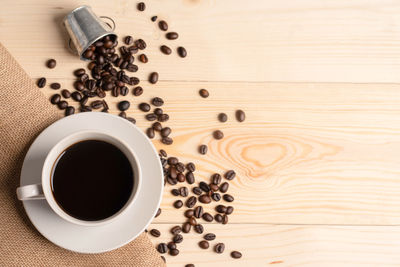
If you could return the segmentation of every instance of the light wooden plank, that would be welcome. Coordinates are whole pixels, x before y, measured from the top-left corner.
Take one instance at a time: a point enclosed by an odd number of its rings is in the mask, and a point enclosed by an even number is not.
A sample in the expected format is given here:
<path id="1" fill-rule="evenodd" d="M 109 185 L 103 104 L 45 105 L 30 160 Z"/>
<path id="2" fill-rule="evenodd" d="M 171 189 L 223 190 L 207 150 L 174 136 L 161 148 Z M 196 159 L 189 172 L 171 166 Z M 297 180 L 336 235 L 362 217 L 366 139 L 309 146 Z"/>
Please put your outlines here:
<path id="1" fill-rule="evenodd" d="M 147 52 L 151 63 L 141 67 L 140 78 L 145 78 L 150 71 L 159 70 L 161 80 L 246 81 L 299 81 L 340 82 L 400 82 L 400 21 L 397 15 L 400 11 L 400 2 L 395 0 L 335 0 L 315 1 L 311 0 L 291 1 L 277 1 L 271 0 L 255 1 L 223 0 L 214 1 L 170 0 L 146 1 L 147 7 L 145 13 L 136 11 L 136 1 L 93 1 L 48 1 L 44 0 L 32 1 L 18 1 L 4 0 L 0 12 L 0 40 L 15 56 L 33 78 L 42 75 L 41 68 L 47 58 L 53 57 L 59 60 L 59 69 L 48 74 L 53 77 L 65 77 L 65 72 L 72 66 L 78 66 L 79 62 L 66 50 L 66 41 L 61 30 L 60 20 L 68 11 L 81 4 L 92 5 L 96 14 L 113 17 L 117 24 L 117 33 L 121 36 L 131 34 L 135 37 L 142 37 L 149 42 Z M 180 38 L 175 41 L 166 41 L 157 27 L 150 19 L 155 14 L 169 22 L 171 30 L 180 32 Z M 158 47 L 163 44 L 169 44 L 174 50 L 179 44 L 187 47 L 189 55 L 186 59 L 182 60 L 175 55 L 167 56 L 161 54 Z"/>
<path id="2" fill-rule="evenodd" d="M 185 162 L 194 161 L 197 165 L 196 180 L 207 180 L 214 171 L 221 173 L 228 169 L 235 169 L 239 176 L 231 184 L 230 191 L 236 198 L 234 205 L 236 210 L 230 221 L 236 223 L 262 222 L 267 223 L 353 224 L 386 224 L 391 225 L 400 223 L 400 116 L 398 85 L 267 83 L 228 83 L 162 82 L 153 86 L 144 84 L 145 92 L 139 99 L 129 95 L 132 105 L 129 114 L 138 120 L 137 125 L 143 129 L 151 125 L 143 119 L 144 114 L 136 108 L 138 104 L 160 95 L 166 102 L 163 108 L 172 117 L 166 125 L 173 128 L 174 146 L 165 146 L 155 139 L 154 144 L 159 148 L 164 148 L 172 155 L 177 155 Z M 171 187 L 167 185 L 162 206 L 165 216 L 161 216 L 156 222 L 179 222 L 182 211 L 175 211 L 171 204 L 176 198 L 170 194 Z M 247 112 L 247 120 L 243 123 L 236 122 L 233 111 L 239 107 Z M 226 135 L 222 141 L 216 141 L 210 136 L 214 129 L 222 129 Z M 211 96 L 207 99 L 200 98 L 197 92 L 203 85 L 210 90 Z M 197 147 L 203 143 L 209 145 L 209 152 L 205 157 L 197 153 Z M 215 119 L 219 112 L 226 112 L 230 120 L 223 125 Z M 116 114 L 116 102 L 120 99 L 110 98 L 110 108 Z M 61 80 L 68 89 L 73 80 Z M 45 88 L 44 93 L 51 95 L 54 91 Z"/>
<path id="3" fill-rule="evenodd" d="M 252 224 L 242 225 L 204 225 L 208 232 L 214 232 L 218 238 L 210 243 L 212 248 L 217 242 L 223 242 L 226 246 L 225 252 L 221 254 L 214 253 L 212 249 L 204 250 L 200 249 L 197 244 L 201 239 L 201 235 L 194 233 L 184 234 L 184 241 L 177 246 L 181 253 L 177 257 L 165 256 L 169 266 L 181 267 L 188 263 L 193 263 L 196 267 L 245 266 L 259 267 L 264 266 L 277 267 L 290 266 L 398 266 L 400 259 L 399 251 L 400 247 L 400 227 L 368 226 L 353 226 L 347 227 L 329 226 L 299 226 Z M 150 237 L 156 246 L 159 242 L 167 242 L 171 240 L 171 235 L 168 230 L 173 226 L 166 224 L 154 224 L 148 229 L 156 228 L 161 230 L 162 234 L 160 238 Z M 244 256 L 240 259 L 232 259 L 229 255 L 232 250 L 240 250 Z"/>

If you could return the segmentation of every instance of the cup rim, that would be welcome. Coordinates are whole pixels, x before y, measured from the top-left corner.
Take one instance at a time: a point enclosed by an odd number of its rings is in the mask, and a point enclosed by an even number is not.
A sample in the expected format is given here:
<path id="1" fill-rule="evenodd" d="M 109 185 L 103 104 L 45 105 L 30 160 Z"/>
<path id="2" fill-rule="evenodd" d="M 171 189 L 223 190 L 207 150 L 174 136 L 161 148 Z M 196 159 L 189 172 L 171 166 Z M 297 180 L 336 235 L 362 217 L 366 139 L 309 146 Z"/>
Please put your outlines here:
<path id="1" fill-rule="evenodd" d="M 97 130 L 91 130 L 89 129 L 76 132 L 66 136 L 57 142 L 49 151 L 44 161 L 42 168 L 42 172 L 41 183 L 45 199 L 54 212 L 63 219 L 75 224 L 85 226 L 100 226 L 112 222 L 123 214 L 133 204 L 136 199 L 141 187 L 142 176 L 142 172 L 140 167 L 140 163 L 136 154 L 124 141 L 108 133 Z M 58 153 L 56 158 L 54 158 L 52 162 L 49 162 L 51 155 L 59 144 L 77 135 L 89 134 L 92 133 L 104 135 L 119 143 L 131 154 L 134 164 L 132 164 L 129 156 L 117 146 L 130 162 L 136 178 L 135 179 L 136 184 L 132 190 L 130 198 L 120 210 L 111 216 L 101 220 L 91 221 L 80 220 L 70 215 L 61 208 L 57 202 L 51 190 L 51 177 L 47 177 L 45 173 L 47 170 L 51 174 L 54 167 L 55 160 L 59 157 L 60 153 Z M 88 140 L 101 140 L 107 142 L 109 141 L 96 138 L 91 139 L 89 138 L 82 138 L 75 142 L 76 143 Z M 63 151 L 73 144 L 71 144 L 63 148 Z M 136 165 L 136 169 L 133 165 Z"/>

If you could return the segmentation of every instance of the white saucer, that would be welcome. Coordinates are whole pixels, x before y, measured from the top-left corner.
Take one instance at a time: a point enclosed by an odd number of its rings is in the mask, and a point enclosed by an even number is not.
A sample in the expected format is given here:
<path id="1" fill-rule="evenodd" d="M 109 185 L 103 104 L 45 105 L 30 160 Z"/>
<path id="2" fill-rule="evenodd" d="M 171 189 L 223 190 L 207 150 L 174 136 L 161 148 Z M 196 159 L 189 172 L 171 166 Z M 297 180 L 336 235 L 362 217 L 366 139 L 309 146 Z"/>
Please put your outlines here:
<path id="1" fill-rule="evenodd" d="M 109 251 L 120 247 L 131 241 L 144 231 L 156 214 L 161 201 L 163 189 L 163 172 L 157 151 L 142 131 L 129 121 L 117 116 L 99 112 L 82 113 L 66 117 L 49 126 L 39 135 L 31 146 L 25 158 L 22 169 L 20 183 L 24 185 L 40 183 L 42 166 L 48 152 L 58 141 L 70 134 L 75 132 L 89 129 L 94 130 L 98 129 L 105 133 L 109 133 L 121 139 L 134 150 L 142 167 L 142 183 L 140 192 L 132 206 L 116 220 L 105 225 L 99 226 L 81 226 L 65 221 L 52 210 L 45 200 L 36 200 L 24 201 L 24 207 L 32 223 L 42 235 L 55 244 L 69 250 L 84 253 L 97 253 Z"/>

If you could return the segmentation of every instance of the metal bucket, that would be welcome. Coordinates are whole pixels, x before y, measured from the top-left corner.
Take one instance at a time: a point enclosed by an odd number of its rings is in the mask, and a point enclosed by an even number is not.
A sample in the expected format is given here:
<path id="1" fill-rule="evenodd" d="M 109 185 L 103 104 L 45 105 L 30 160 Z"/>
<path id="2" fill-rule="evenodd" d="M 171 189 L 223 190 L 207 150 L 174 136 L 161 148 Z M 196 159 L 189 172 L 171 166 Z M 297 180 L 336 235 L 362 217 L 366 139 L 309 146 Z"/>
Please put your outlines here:
<path id="1" fill-rule="evenodd" d="M 113 41 L 117 40 L 117 36 L 114 32 L 115 26 L 115 22 L 111 18 L 103 16 L 98 17 L 92 10 L 91 7 L 83 5 L 77 8 L 70 12 L 64 19 L 63 24 L 70 37 L 69 46 L 73 52 L 80 56 L 80 60 L 89 60 L 85 58 L 84 59 L 83 54 L 90 45 L 107 35 L 109 35 Z M 108 24 L 101 20 L 100 18 L 106 18 L 110 20 L 113 25 L 112 27 Z M 70 46 L 72 42 L 74 49 Z"/>

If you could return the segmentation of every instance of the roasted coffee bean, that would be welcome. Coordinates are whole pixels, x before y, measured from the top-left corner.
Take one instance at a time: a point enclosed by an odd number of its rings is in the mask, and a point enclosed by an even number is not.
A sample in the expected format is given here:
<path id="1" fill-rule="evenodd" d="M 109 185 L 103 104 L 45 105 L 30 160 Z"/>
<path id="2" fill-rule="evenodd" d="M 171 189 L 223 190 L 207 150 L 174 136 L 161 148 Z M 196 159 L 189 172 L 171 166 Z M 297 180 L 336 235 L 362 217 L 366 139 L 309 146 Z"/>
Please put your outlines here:
<path id="1" fill-rule="evenodd" d="M 214 250 L 215 252 L 220 254 L 224 252 L 225 247 L 224 243 L 217 243 L 214 248 Z"/>
<path id="2" fill-rule="evenodd" d="M 113 41 L 109 40 L 108 40 L 104 42 L 104 47 L 108 49 L 112 48 L 114 44 Z"/>
<path id="3" fill-rule="evenodd" d="M 176 167 L 178 171 L 183 173 L 185 170 L 185 166 L 182 162 L 178 162 L 177 164 L 176 162 Z"/>
<path id="4" fill-rule="evenodd" d="M 192 196 L 188 198 L 186 202 L 186 206 L 189 208 L 190 208 L 194 207 L 197 201 L 196 197 Z"/>
<path id="5" fill-rule="evenodd" d="M 145 3 L 144 2 L 140 2 L 139 4 L 138 2 L 137 9 L 140 11 L 144 11 L 145 9 Z"/>
<path id="6" fill-rule="evenodd" d="M 183 224 L 182 228 L 182 232 L 185 233 L 189 233 L 191 229 L 191 224 L 187 222 Z"/>
<path id="7" fill-rule="evenodd" d="M 123 61 L 119 67 L 121 69 L 127 69 L 127 67 L 129 63 L 127 61 Z"/>
<path id="8" fill-rule="evenodd" d="M 149 76 L 149 82 L 153 84 L 157 83 L 158 79 L 159 76 L 157 72 L 152 72 Z"/>
<path id="9" fill-rule="evenodd" d="M 76 91 L 72 93 L 71 96 L 74 100 L 78 102 L 81 101 L 82 97 L 81 93 L 77 91 Z"/>
<path id="10" fill-rule="evenodd" d="M 182 229 L 180 226 L 173 226 L 175 227 L 171 228 L 170 232 L 174 235 L 181 233 Z"/>
<path id="11" fill-rule="evenodd" d="M 212 193 L 211 197 L 212 199 L 213 200 L 217 202 L 221 200 L 221 195 L 218 193 Z"/>
<path id="12" fill-rule="evenodd" d="M 228 191 L 229 185 L 227 182 L 225 182 L 221 184 L 219 188 L 220 192 L 225 193 Z"/>
<path id="13" fill-rule="evenodd" d="M 194 217 L 194 210 L 190 209 L 186 210 L 184 214 L 186 216 L 184 217 L 191 218 L 193 215 Z"/>
<path id="14" fill-rule="evenodd" d="M 135 96 L 140 96 L 143 92 L 143 88 L 139 86 L 137 88 L 136 86 L 133 90 L 134 97 Z"/>
<path id="15" fill-rule="evenodd" d="M 213 132 L 213 137 L 217 140 L 219 140 L 223 138 L 224 136 L 223 132 L 219 130 L 217 130 Z"/>
<path id="16" fill-rule="evenodd" d="M 192 190 L 193 193 L 197 195 L 201 195 L 202 194 L 202 190 L 198 187 L 194 187 Z"/>
<path id="17" fill-rule="evenodd" d="M 172 241 L 168 243 L 167 246 L 169 249 L 176 249 L 176 244 Z"/>
<path id="18" fill-rule="evenodd" d="M 158 97 L 154 97 L 151 101 L 151 103 L 155 106 L 159 107 L 163 105 L 164 104 L 164 100 L 162 98 Z"/>
<path id="19" fill-rule="evenodd" d="M 243 122 L 245 119 L 245 112 L 242 110 L 237 110 L 235 114 L 236 115 L 236 119 L 240 122 Z"/>
<path id="20" fill-rule="evenodd" d="M 211 198 L 206 194 L 202 194 L 204 195 L 199 196 L 199 198 L 198 198 L 201 203 L 203 203 L 207 204 L 211 202 Z"/>
<path id="21" fill-rule="evenodd" d="M 88 96 L 84 96 L 81 100 L 80 103 L 82 106 L 86 105 L 86 104 L 88 101 Z"/>
<path id="22" fill-rule="evenodd" d="M 167 157 L 167 152 L 165 150 L 161 149 L 160 149 L 159 153 L 160 151 L 160 153 L 163 157 Z"/>
<path id="23" fill-rule="evenodd" d="M 218 115 L 218 119 L 220 122 L 224 122 L 223 123 L 227 121 L 228 118 L 226 114 L 225 113 L 221 113 Z"/>
<path id="24" fill-rule="evenodd" d="M 78 91 L 82 91 L 84 88 L 85 90 L 85 88 L 84 84 L 80 81 L 76 81 L 74 84 L 74 88 Z"/>
<path id="25" fill-rule="evenodd" d="M 131 85 L 136 85 L 140 83 L 140 82 L 139 78 L 135 77 L 130 77 L 128 84 Z"/>
<path id="26" fill-rule="evenodd" d="M 126 36 L 124 39 L 125 44 L 128 45 L 132 45 L 134 41 L 132 37 L 133 36 Z"/>
<path id="27" fill-rule="evenodd" d="M 141 111 L 146 112 L 150 111 L 151 108 L 149 104 L 147 103 L 143 103 L 145 102 L 141 103 L 140 102 L 139 106 L 138 106 Z"/>
<path id="28" fill-rule="evenodd" d="M 139 49 L 137 45 L 135 44 L 127 48 L 127 52 L 133 55 L 134 54 L 138 53 Z M 146 46 L 146 44 L 145 43 L 141 43 L 141 47 L 144 49 Z"/>
<path id="29" fill-rule="evenodd" d="M 155 133 L 153 128 L 149 127 L 148 129 L 147 127 L 146 133 L 148 137 L 148 138 L 153 139 L 155 137 Z"/>
<path id="30" fill-rule="evenodd" d="M 71 97 L 71 93 L 66 89 L 63 89 L 61 92 L 62 96 L 65 98 L 70 98 Z"/>
<path id="31" fill-rule="evenodd" d="M 180 209 L 183 205 L 183 202 L 180 200 L 178 200 L 173 203 L 175 204 L 173 204 L 176 209 Z"/>
<path id="32" fill-rule="evenodd" d="M 211 191 L 215 192 L 219 190 L 219 189 L 218 185 L 212 183 L 210 184 L 209 184 Z"/>
<path id="33" fill-rule="evenodd" d="M 175 234 L 173 238 L 173 242 L 177 244 L 182 242 L 183 240 L 183 236 L 180 234 Z"/>
<path id="34" fill-rule="evenodd" d="M 156 216 L 155 214 L 155 218 L 159 216 L 161 213 L 162 212 L 160 208 L 157 210 Z"/>
<path id="35" fill-rule="evenodd" d="M 177 196 L 181 195 L 180 194 L 179 190 L 177 189 L 172 189 L 171 191 L 172 195 Z"/>
<path id="36" fill-rule="evenodd" d="M 91 112 L 92 110 L 92 108 L 88 106 L 84 106 L 84 105 L 80 107 L 80 111 L 83 112 Z"/>
<path id="37" fill-rule="evenodd" d="M 175 165 L 179 162 L 178 158 L 174 157 L 169 157 L 168 160 L 168 164 L 171 165 Z"/>
<path id="38" fill-rule="evenodd" d="M 173 144 L 173 139 L 169 137 L 163 137 L 161 140 L 162 143 L 166 145 L 170 145 Z"/>
<path id="39" fill-rule="evenodd" d="M 160 48 L 161 52 L 167 55 L 171 54 L 172 50 L 167 46 L 166 45 L 162 45 Z"/>
<path id="40" fill-rule="evenodd" d="M 195 267 L 195 265 L 193 264 L 186 264 L 185 267 Z"/>
<path id="41" fill-rule="evenodd" d="M 61 87 L 60 83 L 51 83 L 50 86 L 51 89 L 57 90 L 61 88 Z"/>
<path id="42" fill-rule="evenodd" d="M 197 222 L 195 218 L 196 217 L 193 217 L 189 218 L 189 223 L 193 226 L 197 224 Z"/>
<path id="43" fill-rule="evenodd" d="M 213 217 L 211 214 L 206 212 L 206 213 L 203 214 L 202 217 L 205 221 L 210 222 L 212 222 L 214 218 Z"/>
<path id="44" fill-rule="evenodd" d="M 227 171 L 224 175 L 224 177 L 228 180 L 233 180 L 235 178 L 236 174 L 234 170 L 231 170 Z"/>
<path id="45" fill-rule="evenodd" d="M 179 190 L 179 194 L 183 197 L 187 197 L 189 193 L 188 190 L 188 188 L 186 187 L 181 187 Z"/>
<path id="46" fill-rule="evenodd" d="M 216 214 L 214 217 L 215 221 L 219 223 L 221 223 L 223 219 L 221 214 Z"/>
<path id="47" fill-rule="evenodd" d="M 51 97 L 50 102 L 53 104 L 58 104 L 60 102 L 61 98 L 62 97 L 58 94 L 55 94 Z"/>
<path id="48" fill-rule="evenodd" d="M 203 214 L 204 213 L 203 208 L 202 206 L 197 206 L 194 210 L 194 217 L 198 218 L 202 218 L 201 217 Z"/>
<path id="49" fill-rule="evenodd" d="M 146 114 L 145 117 L 148 121 L 155 121 L 157 119 L 157 115 L 156 115 L 152 113 L 148 114 Z"/>
<path id="50" fill-rule="evenodd" d="M 162 137 L 166 137 L 170 135 L 171 131 L 171 128 L 169 127 L 164 127 L 161 131 L 160 133 Z"/>
<path id="51" fill-rule="evenodd" d="M 180 47 L 177 48 L 178 55 L 183 58 L 185 58 L 187 56 L 187 52 L 185 48 L 180 46 Z"/>
<path id="52" fill-rule="evenodd" d="M 202 234 L 204 231 L 204 227 L 200 224 L 198 224 L 194 226 L 195 233 L 196 231 L 198 234 Z"/>
<path id="53" fill-rule="evenodd" d="M 161 30 L 163 31 L 167 31 L 168 29 L 168 25 L 164 20 L 160 20 L 162 21 L 159 21 L 158 25 Z"/>
<path id="54" fill-rule="evenodd" d="M 103 101 L 99 100 L 95 100 L 97 101 L 93 101 L 90 105 L 93 109 L 98 109 L 103 107 Z"/>
<path id="55" fill-rule="evenodd" d="M 68 106 L 68 102 L 66 101 L 59 101 L 57 104 L 59 109 L 63 110 L 67 108 Z"/>
<path id="56" fill-rule="evenodd" d="M 150 229 L 150 234 L 155 237 L 160 237 L 161 236 L 161 232 L 160 231 L 156 229 L 152 229 L 151 231 Z"/>
<path id="57" fill-rule="evenodd" d="M 200 89 L 199 92 L 200 96 L 204 98 L 210 97 L 209 96 L 209 92 L 205 89 Z"/>
<path id="58" fill-rule="evenodd" d="M 137 72 L 138 70 L 138 66 L 134 64 L 128 64 L 126 68 L 127 71 L 132 72 Z"/>
<path id="59" fill-rule="evenodd" d="M 52 69 L 56 67 L 56 60 L 54 59 L 49 59 L 46 64 L 48 68 Z"/>
<path id="60" fill-rule="evenodd" d="M 208 241 L 204 240 L 203 240 L 199 242 L 199 247 L 203 249 L 208 249 L 209 248 L 209 244 Z"/>
<path id="61" fill-rule="evenodd" d="M 162 114 L 158 116 L 158 121 L 163 122 L 165 122 L 169 120 L 169 115 L 167 114 Z"/>
<path id="62" fill-rule="evenodd" d="M 178 173 L 177 178 L 178 181 L 180 182 L 184 182 L 186 179 L 184 174 L 182 173 Z"/>
<path id="63" fill-rule="evenodd" d="M 151 19 L 151 21 L 155 22 L 156 21 L 158 17 L 156 16 L 152 16 Z"/>
<path id="64" fill-rule="evenodd" d="M 216 236 L 216 235 L 212 233 L 207 233 L 209 234 L 204 235 L 204 239 L 208 241 L 212 241 L 215 240 Z"/>
<path id="65" fill-rule="evenodd" d="M 154 114 L 158 116 L 163 114 L 163 110 L 160 108 L 155 108 L 153 112 L 154 112 Z"/>
<path id="66" fill-rule="evenodd" d="M 156 131 L 161 131 L 162 127 L 161 123 L 157 122 L 154 122 L 152 125 L 153 129 Z M 147 118 L 147 115 L 151 115 L 149 114 L 146 115 L 146 119 L 150 120 Z"/>
<path id="67" fill-rule="evenodd" d="M 225 213 L 222 217 L 222 224 L 224 224 L 224 225 L 228 223 L 228 217 Z"/>
<path id="68" fill-rule="evenodd" d="M 74 75 L 77 77 L 79 77 L 87 72 L 84 70 L 86 69 L 80 68 L 74 71 Z"/>
<path id="69" fill-rule="evenodd" d="M 242 257 L 242 253 L 241 253 L 238 251 L 232 251 L 230 255 L 231 255 L 232 258 L 237 259 L 241 258 Z"/>
<path id="70" fill-rule="evenodd" d="M 68 106 L 65 110 L 65 116 L 67 116 L 71 115 L 75 113 L 75 108 L 72 106 Z"/>
<path id="71" fill-rule="evenodd" d="M 83 57 L 85 57 L 87 59 L 91 59 L 94 54 L 92 53 L 94 52 L 88 49 L 83 53 Z"/>
<path id="72" fill-rule="evenodd" d="M 227 207 L 223 205 L 217 205 L 215 208 L 216 211 L 220 213 L 225 213 L 227 211 Z"/>
<path id="73" fill-rule="evenodd" d="M 143 50 L 145 49 L 147 45 L 143 39 L 139 39 L 135 41 L 135 44 L 138 49 Z"/>
<path id="74" fill-rule="evenodd" d="M 171 166 L 168 170 L 169 176 L 172 178 L 176 179 L 177 177 L 177 171 L 175 167 L 173 166 Z"/>
<path id="75" fill-rule="evenodd" d="M 199 153 L 203 155 L 205 155 L 207 153 L 208 149 L 209 148 L 205 145 L 200 145 L 199 148 Z"/>
<path id="76" fill-rule="evenodd" d="M 129 92 L 129 91 L 128 87 L 124 86 L 120 88 L 120 92 L 122 96 L 126 96 Z"/>
<path id="77" fill-rule="evenodd" d="M 225 194 L 224 193 L 223 198 L 226 202 L 233 202 L 234 201 L 234 197 L 229 194 Z"/>
<path id="78" fill-rule="evenodd" d="M 188 184 L 193 184 L 195 182 L 195 178 L 193 173 L 191 172 L 187 172 L 186 175 L 186 180 Z"/>
<path id="79" fill-rule="evenodd" d="M 229 215 L 233 213 L 234 209 L 232 206 L 228 206 L 226 209 L 226 210 L 225 214 Z"/>
<path id="80" fill-rule="evenodd" d="M 220 183 L 222 179 L 220 174 L 216 173 L 214 173 L 211 177 L 212 183 L 218 185 Z"/>
<path id="81" fill-rule="evenodd" d="M 46 83 L 46 78 L 42 77 L 43 78 L 40 78 L 37 82 L 38 87 L 41 88 L 45 87 Z"/>
<path id="82" fill-rule="evenodd" d="M 99 87 L 96 91 L 98 97 L 103 98 L 107 95 L 106 94 L 105 91 L 100 88 Z"/>
<path id="83" fill-rule="evenodd" d="M 166 253 L 168 250 L 167 244 L 163 243 L 160 243 L 157 247 L 158 252 L 162 254 Z"/>
<path id="84" fill-rule="evenodd" d="M 89 79 L 89 78 L 88 74 L 83 74 L 77 78 L 79 79 L 79 80 L 84 83 L 88 81 Z M 92 89 L 93 87 L 90 88 L 87 86 L 88 89 Z M 96 81 L 92 80 L 90 80 L 94 82 Z"/>
<path id="85" fill-rule="evenodd" d="M 210 190 L 210 188 L 208 184 L 202 181 L 202 182 L 199 183 L 199 187 L 205 192 L 208 193 Z"/>
<path id="86" fill-rule="evenodd" d="M 96 66 L 96 63 L 94 62 L 90 62 L 88 65 L 88 69 L 91 70 Z"/>
<path id="87" fill-rule="evenodd" d="M 139 61 L 141 61 L 143 63 L 147 63 L 148 61 L 148 59 L 146 55 L 144 54 L 140 54 L 139 57 Z"/>
<path id="88" fill-rule="evenodd" d="M 118 103 L 118 109 L 121 111 L 125 111 L 125 110 L 129 109 L 130 105 L 130 102 L 128 101 L 122 101 Z"/>
<path id="89" fill-rule="evenodd" d="M 190 162 L 186 165 L 186 169 L 189 171 L 194 172 L 196 169 L 196 167 L 194 163 Z"/>
<path id="90" fill-rule="evenodd" d="M 179 37 L 178 33 L 174 32 L 169 32 L 166 34 L 166 38 L 170 40 L 174 40 L 178 38 Z"/>
<path id="91" fill-rule="evenodd" d="M 169 252 L 170 255 L 173 256 L 177 256 L 179 254 L 179 250 L 177 249 L 171 249 Z"/>

